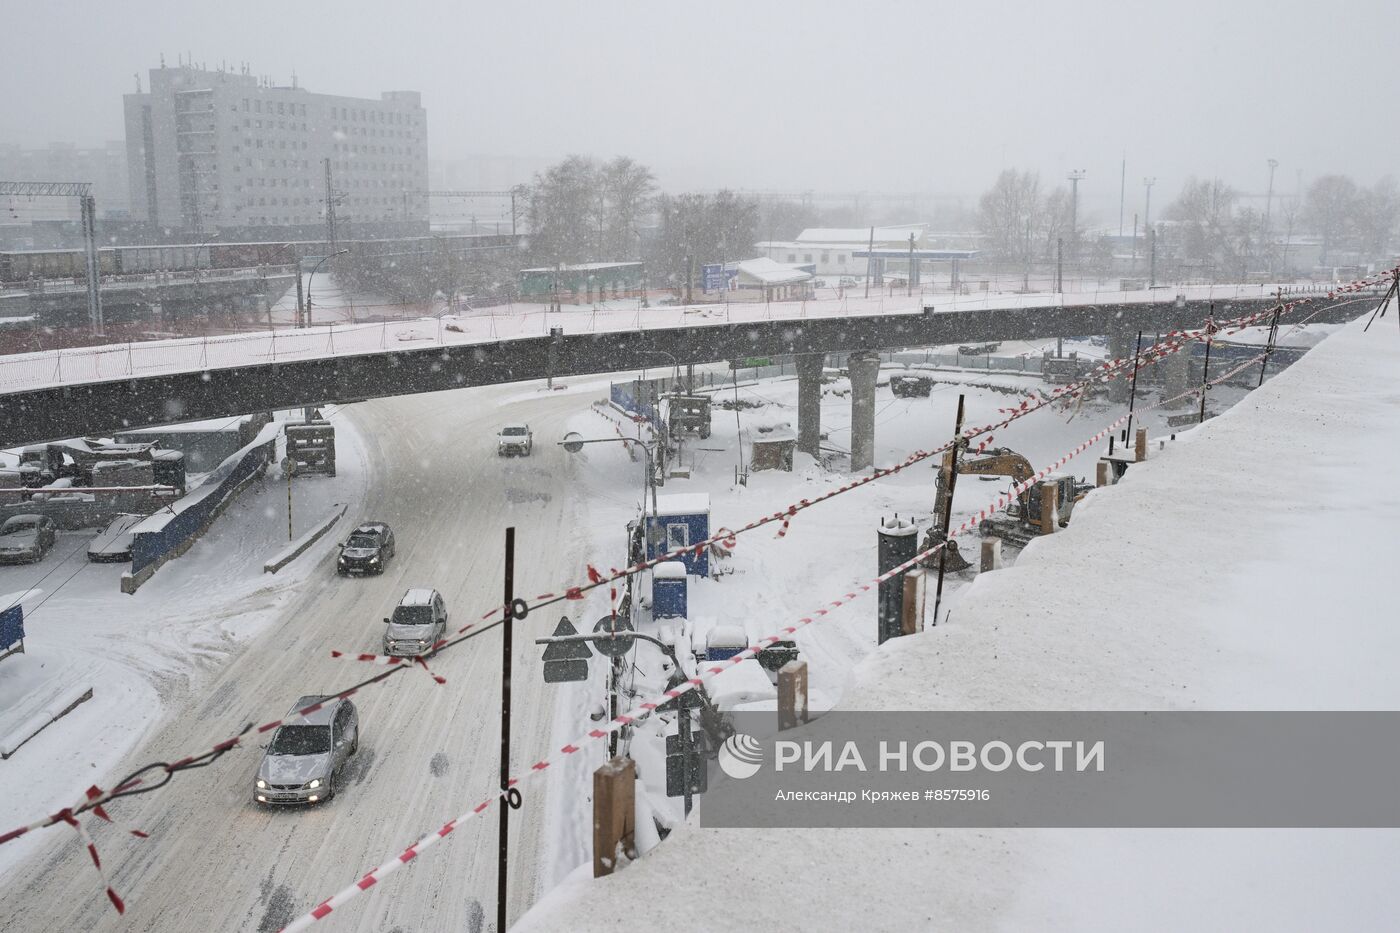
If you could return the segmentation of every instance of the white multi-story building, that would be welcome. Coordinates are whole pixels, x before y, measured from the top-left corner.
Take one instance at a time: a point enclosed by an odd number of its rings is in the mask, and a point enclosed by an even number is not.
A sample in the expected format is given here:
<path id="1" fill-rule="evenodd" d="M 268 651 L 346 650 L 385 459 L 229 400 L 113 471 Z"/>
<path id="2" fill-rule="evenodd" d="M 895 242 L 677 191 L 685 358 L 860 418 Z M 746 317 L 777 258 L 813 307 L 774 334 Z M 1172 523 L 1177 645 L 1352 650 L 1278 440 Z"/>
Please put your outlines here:
<path id="1" fill-rule="evenodd" d="M 151 69 L 148 92 L 124 95 L 131 217 L 171 229 L 202 233 L 228 228 L 321 224 L 326 213 L 328 159 L 338 224 L 425 221 L 427 200 L 411 193 L 429 188 L 425 114 L 418 91 L 389 91 L 374 100 L 312 93 L 299 86 L 272 86 L 252 75 L 183 67 Z"/>

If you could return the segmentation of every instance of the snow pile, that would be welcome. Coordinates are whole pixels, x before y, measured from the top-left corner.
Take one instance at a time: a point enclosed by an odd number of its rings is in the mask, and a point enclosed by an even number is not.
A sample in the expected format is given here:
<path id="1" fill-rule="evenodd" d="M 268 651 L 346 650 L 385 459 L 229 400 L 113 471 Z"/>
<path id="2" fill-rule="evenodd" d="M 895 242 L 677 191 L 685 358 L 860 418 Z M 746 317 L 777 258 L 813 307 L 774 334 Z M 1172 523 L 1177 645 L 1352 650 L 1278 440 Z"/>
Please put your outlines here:
<path id="1" fill-rule="evenodd" d="M 1362 335 L 1359 322 L 1345 328 L 1240 404 L 1132 467 L 1124 481 L 1081 502 L 1069 530 L 1032 544 L 1012 568 L 980 577 L 960 595 L 948 624 L 869 653 L 837 705 L 846 709 L 1393 709 L 1400 705 L 1400 681 L 1390 671 L 1400 640 L 1387 600 L 1400 491 L 1386 481 L 1400 449 L 1394 385 L 1395 335 L 1388 328 Z M 1400 909 L 1400 894 L 1391 881 L 1400 853 L 1400 835 L 1393 831 L 857 830 L 720 831 L 691 826 L 616 876 L 596 882 L 577 871 L 514 927 L 516 931 L 605 930 L 628 924 L 663 890 L 681 908 L 663 912 L 667 928 L 717 930 L 1031 928 L 1388 927 Z"/>

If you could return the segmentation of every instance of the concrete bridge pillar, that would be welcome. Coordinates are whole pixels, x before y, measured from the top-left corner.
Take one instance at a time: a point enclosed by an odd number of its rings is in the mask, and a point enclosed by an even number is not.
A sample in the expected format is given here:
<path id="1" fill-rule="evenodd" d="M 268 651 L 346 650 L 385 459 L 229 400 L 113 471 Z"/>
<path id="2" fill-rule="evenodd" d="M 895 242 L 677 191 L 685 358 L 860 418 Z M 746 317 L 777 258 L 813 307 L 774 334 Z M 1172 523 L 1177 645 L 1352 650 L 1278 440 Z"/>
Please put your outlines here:
<path id="1" fill-rule="evenodd" d="M 797 449 L 818 458 L 820 457 L 820 415 L 822 391 L 822 376 L 825 359 L 825 354 L 800 354 L 795 357 L 798 380 L 798 430 Z"/>
<path id="2" fill-rule="evenodd" d="M 851 386 L 852 419 L 851 424 L 851 467 L 853 472 L 860 472 L 873 467 L 875 424 L 875 404 L 876 386 L 880 361 L 878 353 L 871 351 L 860 351 L 851 354 L 848 360 L 848 368 Z"/>
<path id="3" fill-rule="evenodd" d="M 1136 350 L 1136 333 L 1129 333 L 1122 331 L 1113 331 L 1108 334 L 1110 359 L 1130 360 Z M 1132 376 L 1130 366 L 1122 374 L 1108 383 L 1109 399 L 1116 403 L 1127 404 L 1129 400 Z"/>
<path id="4" fill-rule="evenodd" d="M 1167 398 L 1174 398 L 1190 389 L 1190 344 L 1188 346 L 1168 356 L 1163 360 L 1165 393 Z M 1181 407 L 1190 403 L 1192 399 L 1184 398 L 1175 400 L 1169 407 Z"/>

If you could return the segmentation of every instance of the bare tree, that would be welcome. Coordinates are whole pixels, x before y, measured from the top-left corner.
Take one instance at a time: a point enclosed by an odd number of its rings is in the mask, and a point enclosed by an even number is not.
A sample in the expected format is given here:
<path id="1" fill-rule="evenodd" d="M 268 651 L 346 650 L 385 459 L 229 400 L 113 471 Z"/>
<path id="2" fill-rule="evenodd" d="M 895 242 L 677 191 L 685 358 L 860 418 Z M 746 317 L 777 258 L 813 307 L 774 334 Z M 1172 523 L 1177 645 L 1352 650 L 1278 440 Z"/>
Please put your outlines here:
<path id="1" fill-rule="evenodd" d="M 532 260 L 547 265 L 581 262 L 596 256 L 598 166 L 594 160 L 586 156 L 573 155 L 537 174 L 529 190 L 528 211 Z"/>
<path id="2" fill-rule="evenodd" d="M 1325 264 L 1332 249 L 1344 244 L 1355 229 L 1355 218 L 1358 208 L 1358 190 L 1354 181 L 1346 176 L 1333 174 L 1319 177 L 1307 190 L 1303 207 L 1303 217 L 1322 238 L 1320 261 Z"/>
<path id="3" fill-rule="evenodd" d="M 1032 234 L 1038 232 L 1043 208 L 1041 199 L 1039 178 L 1036 173 L 1008 169 L 1002 171 L 991 188 L 982 195 L 979 204 L 979 230 L 987 237 L 989 251 L 995 259 L 1013 263 L 1027 269 L 1032 260 Z"/>
<path id="4" fill-rule="evenodd" d="M 646 210 L 655 191 L 654 177 L 650 169 L 625 156 L 618 156 L 601 167 L 599 189 L 602 202 L 601 216 L 602 234 L 598 245 L 599 259 L 619 259 L 636 254 L 639 248 L 636 228 L 641 215 Z"/>
<path id="5" fill-rule="evenodd" d="M 1160 248 L 1169 264 L 1173 261 L 1202 277 L 1215 278 L 1225 269 L 1232 275 L 1237 266 L 1237 240 L 1234 234 L 1234 208 L 1238 198 L 1237 191 L 1219 179 L 1204 180 L 1193 178 L 1187 179 L 1176 199 L 1167 208 L 1163 215 L 1173 223 L 1169 235 Z"/>
<path id="6" fill-rule="evenodd" d="M 1365 191 L 1358 201 L 1356 216 L 1357 245 L 1365 259 L 1390 261 L 1394 256 L 1391 244 L 1396 231 L 1397 219 L 1400 215 L 1400 192 L 1393 177 L 1386 175 Z"/>

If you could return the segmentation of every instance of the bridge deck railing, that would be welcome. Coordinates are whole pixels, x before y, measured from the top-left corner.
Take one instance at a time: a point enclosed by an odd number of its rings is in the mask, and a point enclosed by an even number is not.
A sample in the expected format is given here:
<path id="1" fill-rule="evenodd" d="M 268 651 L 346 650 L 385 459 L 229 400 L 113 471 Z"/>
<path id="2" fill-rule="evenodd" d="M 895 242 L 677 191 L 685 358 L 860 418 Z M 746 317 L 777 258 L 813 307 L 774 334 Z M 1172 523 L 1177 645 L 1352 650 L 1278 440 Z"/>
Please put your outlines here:
<path id="1" fill-rule="evenodd" d="M 651 307 L 629 306 L 569 307 L 561 312 L 549 312 L 544 305 L 489 308 L 454 317 L 444 316 L 366 324 L 342 323 L 302 329 L 279 329 L 209 337 L 183 338 L 35 352 L 0 356 L 0 393 L 225 368 L 443 346 L 458 346 L 546 336 L 551 327 L 562 327 L 567 335 L 710 326 L 745 323 L 918 313 L 929 302 L 936 313 L 997 309 L 1175 302 L 1182 298 L 1193 301 L 1259 300 L 1271 298 L 1281 286 L 1265 285 L 1229 286 L 1176 286 L 1129 292 L 1100 291 L 1063 294 L 940 295 L 928 300 L 922 295 L 780 302 Z M 1282 286 L 1285 296 L 1326 293 L 1329 284 Z"/>

